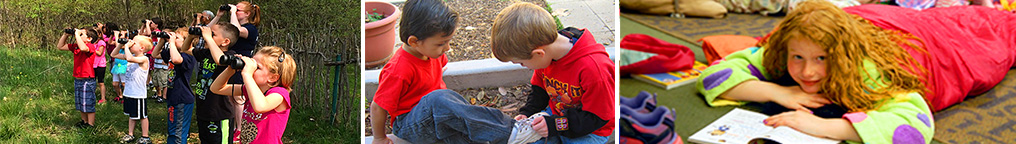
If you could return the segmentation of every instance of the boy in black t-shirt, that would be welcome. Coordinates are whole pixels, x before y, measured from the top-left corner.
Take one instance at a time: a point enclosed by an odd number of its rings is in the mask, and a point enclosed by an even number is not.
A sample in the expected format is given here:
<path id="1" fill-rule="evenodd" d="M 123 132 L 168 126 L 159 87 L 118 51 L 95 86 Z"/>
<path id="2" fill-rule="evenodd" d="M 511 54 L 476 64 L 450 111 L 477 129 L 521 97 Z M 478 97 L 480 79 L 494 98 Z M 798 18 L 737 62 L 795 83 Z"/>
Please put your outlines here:
<path id="1" fill-rule="evenodd" d="M 197 106 L 200 110 L 196 111 L 197 126 L 199 129 L 199 136 L 202 143 L 220 143 L 224 141 L 231 140 L 236 121 L 232 118 L 234 114 L 234 105 L 231 97 L 216 94 L 208 92 L 210 85 L 214 80 L 227 66 L 218 65 L 219 58 L 223 55 L 232 55 L 232 51 L 228 49 L 237 41 L 239 30 L 234 26 L 227 23 L 217 23 L 212 25 L 210 29 L 207 27 L 202 27 L 203 31 L 211 30 L 215 32 L 215 36 L 202 36 L 206 45 L 201 49 L 195 49 L 193 53 L 198 64 L 198 78 L 193 90 L 196 97 Z M 184 42 L 191 42 L 196 37 L 188 37 Z"/>

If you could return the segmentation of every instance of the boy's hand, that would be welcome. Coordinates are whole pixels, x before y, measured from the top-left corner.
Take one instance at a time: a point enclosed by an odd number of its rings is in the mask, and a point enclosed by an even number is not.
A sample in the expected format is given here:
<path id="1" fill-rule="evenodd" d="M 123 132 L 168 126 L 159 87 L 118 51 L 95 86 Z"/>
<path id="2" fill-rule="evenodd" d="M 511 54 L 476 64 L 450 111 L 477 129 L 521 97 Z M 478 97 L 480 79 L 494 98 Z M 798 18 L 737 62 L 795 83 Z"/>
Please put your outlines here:
<path id="1" fill-rule="evenodd" d="M 390 144 L 393 142 L 390 139 L 385 136 L 375 136 L 372 142 L 372 144 Z"/>
<path id="2" fill-rule="evenodd" d="M 76 29 L 75 34 L 75 36 L 80 36 L 78 37 L 84 36 L 86 35 L 86 31 L 83 29 Z"/>
<path id="3" fill-rule="evenodd" d="M 533 122 L 531 126 L 532 126 L 534 131 L 542 137 L 547 137 L 548 135 L 548 130 L 546 122 L 544 118 L 546 118 L 545 117 L 541 115 L 538 115 L 533 118 Z M 518 116 L 515 117 L 518 118 Z"/>
<path id="4" fill-rule="evenodd" d="M 771 95 L 772 97 L 770 101 L 775 102 L 789 109 L 800 110 L 806 112 L 812 112 L 807 108 L 817 108 L 827 104 L 832 103 L 820 94 L 810 94 L 805 92 L 798 86 L 788 86 L 780 88 L 775 94 Z"/>
<path id="5" fill-rule="evenodd" d="M 201 35 L 204 37 L 211 37 L 212 33 L 209 27 L 204 26 L 200 26 L 201 31 L 202 29 Z"/>
<path id="6" fill-rule="evenodd" d="M 527 116 L 523 115 L 518 115 L 514 117 L 514 120 L 518 121 L 528 118 Z"/>
<path id="7" fill-rule="evenodd" d="M 67 33 L 66 33 L 62 31 L 60 32 L 64 35 L 72 35 Z M 66 27 L 61 30 L 70 29 L 72 29 L 70 27 Z"/>

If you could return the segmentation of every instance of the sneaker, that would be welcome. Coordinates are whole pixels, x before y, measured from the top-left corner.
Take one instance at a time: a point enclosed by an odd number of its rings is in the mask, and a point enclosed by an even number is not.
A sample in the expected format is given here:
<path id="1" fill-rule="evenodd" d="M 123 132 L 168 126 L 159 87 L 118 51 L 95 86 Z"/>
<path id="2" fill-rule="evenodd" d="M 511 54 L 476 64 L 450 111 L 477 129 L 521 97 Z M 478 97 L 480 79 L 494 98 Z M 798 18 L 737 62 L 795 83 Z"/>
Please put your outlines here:
<path id="1" fill-rule="evenodd" d="M 137 140 L 137 144 L 150 144 L 152 143 L 150 138 L 148 137 L 143 137 Z"/>
<path id="2" fill-rule="evenodd" d="M 620 134 L 621 137 L 619 141 L 625 141 L 625 143 L 636 143 L 659 144 L 667 144 L 682 143 L 679 136 L 674 132 L 674 118 L 671 110 L 661 106 L 656 108 L 650 113 L 636 113 L 631 110 L 626 110 L 625 106 L 622 106 L 622 114 L 619 120 Z"/>
<path id="3" fill-rule="evenodd" d="M 516 121 L 511 131 L 510 136 L 508 140 L 508 144 L 526 144 L 535 142 L 542 138 L 532 127 L 531 125 L 533 122 L 533 117 L 539 115 L 546 116 L 549 114 L 542 112 L 534 114 L 534 115 L 522 120 Z"/>
<path id="4" fill-rule="evenodd" d="M 114 100 L 112 101 L 117 102 L 122 104 L 123 102 L 124 101 L 120 98 L 122 97 L 116 97 L 112 99 Z"/>
<path id="5" fill-rule="evenodd" d="M 164 103 L 166 101 L 161 97 L 157 97 L 156 100 L 156 102 L 160 103 Z"/>
<path id="6" fill-rule="evenodd" d="M 79 121 L 79 123 L 76 123 L 75 126 L 79 128 L 87 128 L 88 125 L 85 121 L 81 120 L 83 121 Z"/>
<path id="7" fill-rule="evenodd" d="M 105 104 L 105 100 L 103 99 L 101 99 L 96 102 L 99 104 Z"/>
<path id="8" fill-rule="evenodd" d="M 649 92 L 643 91 L 642 91 L 635 97 L 634 98 L 620 97 L 620 105 L 627 106 L 638 112 L 644 113 L 648 113 L 652 110 L 656 109 L 657 102 L 656 101 L 657 95 L 655 94 L 650 94 Z"/>
<path id="9" fill-rule="evenodd" d="M 239 134 L 240 136 L 240 132 L 239 131 L 235 131 L 237 132 L 234 132 L 233 142 L 231 143 L 241 143 L 241 140 Z"/>
<path id="10" fill-rule="evenodd" d="M 129 143 L 134 141 L 134 137 L 130 135 L 125 135 L 118 141 L 121 143 Z"/>

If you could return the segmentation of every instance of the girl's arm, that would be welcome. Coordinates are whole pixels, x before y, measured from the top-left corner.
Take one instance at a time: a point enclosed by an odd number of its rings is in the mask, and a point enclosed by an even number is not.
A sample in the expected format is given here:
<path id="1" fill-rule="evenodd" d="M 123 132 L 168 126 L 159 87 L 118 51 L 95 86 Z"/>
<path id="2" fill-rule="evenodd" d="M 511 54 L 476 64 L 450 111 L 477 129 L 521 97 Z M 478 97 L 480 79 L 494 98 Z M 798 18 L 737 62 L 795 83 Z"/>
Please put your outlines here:
<path id="1" fill-rule="evenodd" d="M 743 101 L 762 102 L 775 102 L 788 108 L 808 111 L 806 107 L 819 107 L 830 102 L 818 94 L 808 94 L 804 92 L 797 86 L 789 86 L 785 87 L 765 80 L 775 78 L 766 72 L 766 68 L 762 65 L 764 49 L 754 47 L 732 53 L 727 56 L 720 62 L 709 67 L 704 70 L 696 83 L 696 87 L 704 96 L 707 102 L 711 106 L 737 105 L 746 103 Z"/>
<path id="2" fill-rule="evenodd" d="M 220 75 L 216 77 L 216 78 L 211 85 L 209 89 L 213 93 L 225 96 L 235 96 L 242 95 L 242 89 L 241 84 L 227 84 L 227 83 L 231 77 L 235 72 L 235 70 L 227 67 Z"/>
<path id="3" fill-rule="evenodd" d="M 231 10 L 230 20 L 229 20 L 231 24 L 238 28 L 239 32 L 238 36 L 239 35 L 242 38 L 247 38 L 248 36 L 248 30 L 244 27 L 242 27 L 237 18 L 235 14 L 237 10 L 237 9 L 236 5 L 232 5 L 232 3 L 230 6 L 231 8 L 230 12 Z"/>
<path id="4" fill-rule="evenodd" d="M 284 100 L 282 96 L 277 93 L 273 93 L 268 95 L 264 95 L 262 91 L 257 85 L 254 80 L 252 76 L 247 74 L 242 75 L 244 81 L 247 92 L 247 100 L 255 112 L 260 113 L 268 112 L 284 105 L 281 105 Z"/>
<path id="5" fill-rule="evenodd" d="M 206 25 L 204 26 L 209 26 L 218 22 L 219 22 L 219 21 L 222 16 L 222 15 L 226 14 L 227 11 L 217 10 L 217 14 L 212 18 L 210 22 Z M 232 15 L 236 13 L 234 12 L 235 13 L 231 13 L 228 15 Z"/>
<path id="6" fill-rule="evenodd" d="M 882 105 L 876 110 L 871 110 L 863 112 L 855 112 L 844 114 L 842 118 L 836 118 L 824 119 L 802 111 L 785 112 L 766 119 L 766 124 L 776 126 L 787 126 L 811 135 L 833 139 L 867 143 L 893 143 L 896 138 L 901 138 L 906 135 L 906 140 L 913 140 L 907 142 L 920 142 L 929 143 L 934 134 L 934 121 L 932 118 L 930 109 L 922 97 L 918 92 L 901 94 L 891 99 L 883 100 Z"/>

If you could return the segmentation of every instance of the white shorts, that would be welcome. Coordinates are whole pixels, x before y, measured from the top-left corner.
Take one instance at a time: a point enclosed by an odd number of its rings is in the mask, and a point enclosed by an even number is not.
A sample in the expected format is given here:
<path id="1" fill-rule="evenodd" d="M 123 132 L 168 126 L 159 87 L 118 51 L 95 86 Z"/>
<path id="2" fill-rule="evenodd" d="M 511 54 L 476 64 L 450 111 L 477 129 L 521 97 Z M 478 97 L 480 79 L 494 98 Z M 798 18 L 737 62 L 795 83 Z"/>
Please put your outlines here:
<path id="1" fill-rule="evenodd" d="M 118 82 L 123 83 L 127 79 L 127 75 L 125 74 L 112 74 L 112 78 L 113 82 Z"/>

